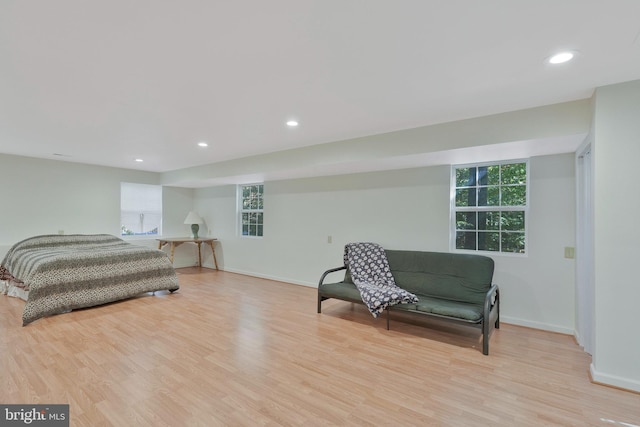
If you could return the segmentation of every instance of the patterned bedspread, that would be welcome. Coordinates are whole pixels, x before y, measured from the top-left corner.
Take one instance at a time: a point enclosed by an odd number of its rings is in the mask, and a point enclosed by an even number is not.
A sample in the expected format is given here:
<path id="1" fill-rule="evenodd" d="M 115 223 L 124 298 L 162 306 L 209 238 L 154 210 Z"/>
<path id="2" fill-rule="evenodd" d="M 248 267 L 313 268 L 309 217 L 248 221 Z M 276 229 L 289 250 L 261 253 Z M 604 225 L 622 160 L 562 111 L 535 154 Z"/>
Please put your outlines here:
<path id="1" fill-rule="evenodd" d="M 418 298 L 413 294 L 397 286 L 388 264 L 387 258 L 384 250 L 379 244 L 364 242 L 362 243 L 349 243 L 345 245 L 344 262 L 348 267 L 353 281 L 360 293 L 362 300 L 374 317 L 378 317 L 387 307 L 401 303 L 418 303 Z"/>
<path id="2" fill-rule="evenodd" d="M 67 312 L 74 309 L 89 307 L 129 298 L 143 293 L 164 290 L 173 291 L 179 289 L 178 280 L 173 266 L 165 252 L 131 244 L 111 235 L 48 235 L 32 237 L 17 243 L 9 250 L 0 266 L 0 274 L 6 279 L 22 282 L 29 295 L 23 313 L 23 326 L 45 316 Z"/>

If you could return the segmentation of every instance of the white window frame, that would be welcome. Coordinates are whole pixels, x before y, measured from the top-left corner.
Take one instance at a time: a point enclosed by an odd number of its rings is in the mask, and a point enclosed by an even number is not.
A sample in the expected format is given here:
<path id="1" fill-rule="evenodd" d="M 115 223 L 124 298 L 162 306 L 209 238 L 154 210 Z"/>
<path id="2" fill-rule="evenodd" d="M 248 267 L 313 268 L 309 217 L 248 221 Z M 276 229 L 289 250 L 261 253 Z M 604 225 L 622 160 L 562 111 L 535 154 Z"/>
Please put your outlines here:
<path id="1" fill-rule="evenodd" d="M 237 217 L 238 225 L 237 230 L 239 236 L 244 238 L 259 239 L 264 238 L 264 183 L 258 182 L 260 183 L 241 184 L 237 186 L 237 201 L 238 213 Z M 262 190 L 262 208 L 246 208 L 243 206 L 244 198 L 244 187 L 260 186 Z M 262 218 L 262 224 L 256 224 L 256 234 L 244 234 L 244 228 L 243 230 L 244 223 L 243 218 L 245 214 L 260 214 Z M 258 235 L 258 230 L 262 230 L 262 234 Z"/>
<path id="2" fill-rule="evenodd" d="M 120 237 L 127 239 L 134 239 L 155 238 L 162 235 L 163 212 L 162 209 L 162 185 L 145 184 L 126 182 L 121 182 L 120 191 Z M 147 233 L 123 234 L 123 227 L 125 226 L 123 218 L 125 215 L 129 215 L 133 212 L 137 212 L 141 219 L 140 221 L 143 223 L 145 215 L 150 215 L 159 216 L 159 220 L 157 228 L 157 233 Z M 124 187 L 128 187 L 137 191 L 141 192 L 140 203 L 133 209 L 125 211 L 125 208 L 130 206 L 122 206 L 128 203 L 123 199 Z M 160 197 L 157 206 L 152 206 L 149 200 L 144 201 L 145 197 L 141 195 L 148 189 L 160 192 Z"/>
<path id="3" fill-rule="evenodd" d="M 524 257 L 528 256 L 529 247 L 528 230 L 530 219 L 529 213 L 531 180 L 530 167 L 529 159 L 513 159 L 509 160 L 477 163 L 451 165 L 450 188 L 450 252 L 477 253 L 485 255 L 494 255 Z M 524 206 L 503 206 L 500 199 L 500 204 L 492 206 L 482 206 L 460 207 L 456 206 L 456 189 L 462 187 L 456 187 L 456 170 L 466 168 L 478 168 L 492 166 L 499 166 L 518 163 L 525 163 L 526 167 L 526 202 Z M 522 211 L 524 214 L 524 252 L 502 252 L 501 239 L 503 231 L 500 226 L 500 250 L 496 251 L 482 250 L 477 249 L 477 238 L 476 241 L 476 249 L 459 249 L 456 247 L 457 239 L 457 212 L 494 212 L 497 211 L 503 212 L 516 211 Z M 478 188 L 477 182 L 476 185 L 468 188 Z M 502 182 L 498 185 L 502 188 Z M 476 233 L 478 230 L 476 223 Z"/>

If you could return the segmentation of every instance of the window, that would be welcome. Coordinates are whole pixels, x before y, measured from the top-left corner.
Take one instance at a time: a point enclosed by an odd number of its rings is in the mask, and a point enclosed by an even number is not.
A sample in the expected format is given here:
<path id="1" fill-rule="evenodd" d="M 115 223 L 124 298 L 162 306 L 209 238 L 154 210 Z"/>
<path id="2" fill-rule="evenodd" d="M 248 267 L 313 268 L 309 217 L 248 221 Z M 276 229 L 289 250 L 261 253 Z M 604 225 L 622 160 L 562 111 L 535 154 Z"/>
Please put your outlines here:
<path id="1" fill-rule="evenodd" d="M 162 215 L 162 187 L 158 185 L 152 185 L 128 183 L 121 183 L 121 236 L 144 235 L 157 235 L 161 234 Z"/>
<path id="2" fill-rule="evenodd" d="M 528 161 L 510 161 L 499 163 L 452 166 L 452 248 L 456 250 L 467 250 L 526 254 L 526 220 L 528 208 Z"/>
<path id="3" fill-rule="evenodd" d="M 263 184 L 253 184 L 249 185 L 243 185 L 239 186 L 240 214 L 241 236 L 263 237 L 263 223 L 264 215 L 263 211 L 264 203 L 263 199 L 264 193 L 264 188 Z"/>

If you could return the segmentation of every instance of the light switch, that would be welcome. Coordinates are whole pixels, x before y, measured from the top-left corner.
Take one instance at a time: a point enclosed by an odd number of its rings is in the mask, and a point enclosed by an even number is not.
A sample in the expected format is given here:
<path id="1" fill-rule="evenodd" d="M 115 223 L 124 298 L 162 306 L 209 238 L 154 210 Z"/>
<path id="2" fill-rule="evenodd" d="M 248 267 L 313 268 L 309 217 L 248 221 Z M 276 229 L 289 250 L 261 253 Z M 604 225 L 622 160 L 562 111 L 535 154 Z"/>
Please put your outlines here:
<path id="1" fill-rule="evenodd" d="M 568 259 L 573 259 L 575 256 L 575 248 L 573 247 L 565 247 L 564 250 L 564 257 Z"/>

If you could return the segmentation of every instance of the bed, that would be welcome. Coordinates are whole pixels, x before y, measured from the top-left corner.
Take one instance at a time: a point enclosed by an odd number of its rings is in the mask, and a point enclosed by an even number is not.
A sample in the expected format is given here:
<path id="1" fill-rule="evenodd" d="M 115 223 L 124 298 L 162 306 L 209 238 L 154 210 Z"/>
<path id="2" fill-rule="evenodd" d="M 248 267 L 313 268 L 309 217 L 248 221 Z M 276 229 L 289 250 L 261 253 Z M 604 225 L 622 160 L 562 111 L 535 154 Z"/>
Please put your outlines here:
<path id="1" fill-rule="evenodd" d="M 112 235 L 100 234 L 96 235 L 47 235 L 31 237 L 13 245 L 7 253 L 0 265 L 0 291 L 7 295 L 19 297 L 26 301 L 23 313 L 23 326 L 43 317 L 130 298 L 144 293 L 165 290 L 173 292 L 179 289 L 177 275 L 166 253 L 159 250 L 132 244 Z"/>

